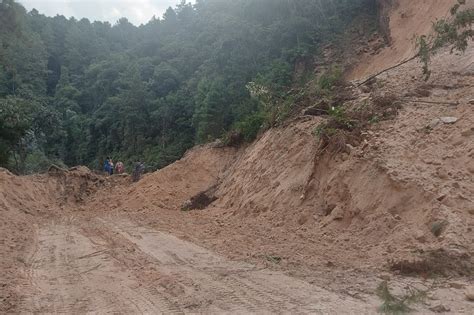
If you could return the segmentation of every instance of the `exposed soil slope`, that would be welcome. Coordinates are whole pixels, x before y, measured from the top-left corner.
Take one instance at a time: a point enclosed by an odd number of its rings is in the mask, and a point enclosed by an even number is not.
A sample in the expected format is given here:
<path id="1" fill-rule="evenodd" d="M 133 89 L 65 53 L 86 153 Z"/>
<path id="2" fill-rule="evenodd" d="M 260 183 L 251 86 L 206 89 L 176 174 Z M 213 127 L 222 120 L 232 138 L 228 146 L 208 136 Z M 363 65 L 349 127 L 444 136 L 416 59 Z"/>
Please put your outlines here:
<path id="1" fill-rule="evenodd" d="M 380 0 L 381 4 L 385 9 L 383 14 L 389 15 L 381 18 L 381 23 L 388 23 L 386 38 L 390 41 L 390 45 L 383 49 L 375 56 L 367 56 L 360 60 L 349 75 L 349 79 L 361 79 L 369 76 L 414 56 L 416 52 L 415 43 L 416 36 L 427 35 L 431 32 L 433 23 L 438 19 L 449 16 L 449 10 L 458 0 Z"/>
<path id="2" fill-rule="evenodd" d="M 377 95 L 391 95 L 402 104 L 396 119 L 372 124 L 357 145 L 340 154 L 320 153 L 314 130 L 326 118 L 301 115 L 287 125 L 267 131 L 253 144 L 241 149 L 220 148 L 210 145 L 194 148 L 181 160 L 134 183 L 126 177 L 103 177 L 81 167 L 68 171 L 56 170 L 44 175 L 18 177 L 0 170 L 0 251 L 5 254 L 0 257 L 0 312 L 118 313 L 315 313 L 372 313 L 379 303 L 374 293 L 380 281 L 389 279 L 397 294 L 409 286 L 427 290 L 429 299 L 415 309 L 428 314 L 439 304 L 455 313 L 470 312 L 473 304 L 464 298 L 464 290 L 473 284 L 474 248 L 474 103 L 474 49 L 471 45 L 464 55 L 454 55 L 445 50 L 433 59 L 431 80 L 423 82 L 420 65 L 416 60 L 382 75 L 370 88 L 354 89 L 354 104 L 371 103 Z M 432 18 L 444 14 L 451 4 L 446 1 L 401 1 L 394 9 L 390 25 L 393 46 L 355 70 L 353 77 L 357 79 L 412 54 L 408 39 L 415 33 L 427 31 Z M 192 197 L 204 191 L 218 199 L 202 210 L 183 212 L 181 207 Z M 452 277 L 429 278 L 434 274 Z M 422 277 L 407 278 L 406 274 Z"/>

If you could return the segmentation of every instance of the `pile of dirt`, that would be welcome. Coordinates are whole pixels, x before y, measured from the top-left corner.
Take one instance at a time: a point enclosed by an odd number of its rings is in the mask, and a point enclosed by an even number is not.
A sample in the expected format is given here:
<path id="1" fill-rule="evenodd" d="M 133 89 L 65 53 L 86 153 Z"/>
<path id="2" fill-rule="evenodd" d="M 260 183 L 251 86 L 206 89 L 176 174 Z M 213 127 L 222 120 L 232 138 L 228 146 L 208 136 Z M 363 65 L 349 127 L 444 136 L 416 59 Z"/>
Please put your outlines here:
<path id="1" fill-rule="evenodd" d="M 17 304 L 15 288 L 23 283 L 28 282 L 28 275 L 17 271 L 26 264 L 32 241 L 35 237 L 36 226 L 46 219 L 70 215 L 84 202 L 87 196 L 91 196 L 100 189 L 110 186 L 112 184 L 100 176 L 95 174 L 85 167 L 79 167 L 68 170 L 52 167 L 47 174 L 43 174 L 20 177 L 14 175 L 5 169 L 0 168 L 0 251 L 2 255 L 0 262 L 0 268 L 4 276 L 0 278 L 0 311 L 8 311 Z"/>
<path id="2" fill-rule="evenodd" d="M 199 193 L 207 190 L 216 184 L 223 173 L 235 159 L 236 155 L 237 149 L 228 147 L 226 148 L 217 148 L 211 144 L 196 147 L 188 151 L 182 159 L 152 174 L 147 174 L 138 182 L 131 185 L 119 185 L 107 193 L 107 198 L 104 198 L 100 195 L 94 196 L 91 200 L 92 208 L 97 209 L 117 209 L 133 211 L 137 210 L 142 211 L 148 210 L 155 211 L 164 209 L 173 210 L 180 210 L 185 202 L 192 197 Z"/>

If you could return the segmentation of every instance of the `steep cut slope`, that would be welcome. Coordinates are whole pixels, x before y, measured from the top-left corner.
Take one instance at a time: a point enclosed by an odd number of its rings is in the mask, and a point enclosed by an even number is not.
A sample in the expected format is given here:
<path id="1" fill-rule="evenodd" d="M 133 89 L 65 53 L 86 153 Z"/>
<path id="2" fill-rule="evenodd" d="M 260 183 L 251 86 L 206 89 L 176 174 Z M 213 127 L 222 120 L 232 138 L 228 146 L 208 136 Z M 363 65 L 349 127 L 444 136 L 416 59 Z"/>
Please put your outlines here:
<path id="1" fill-rule="evenodd" d="M 473 136 L 474 114 L 470 102 L 474 85 L 473 71 L 474 51 L 471 47 L 464 56 L 455 56 L 445 52 L 436 57 L 433 64 L 434 74 L 429 83 L 423 83 L 415 61 L 382 77 L 377 93 L 393 93 L 404 103 L 398 119 L 377 125 L 366 133 L 364 141 L 348 155 L 336 156 L 326 155 L 321 157 L 316 154 L 317 144 L 313 131 L 320 122 L 319 118 L 305 118 L 287 127 L 269 131 L 257 142 L 246 150 L 232 167 L 220 186 L 217 207 L 232 211 L 232 217 L 225 218 L 233 226 L 269 226 L 273 235 L 282 243 L 294 233 L 306 240 L 319 239 L 318 243 L 301 240 L 302 252 L 315 255 L 302 259 L 314 261 L 338 257 L 337 262 L 381 265 L 390 260 L 396 261 L 426 259 L 425 254 L 431 251 L 444 254 L 453 262 L 459 263 L 458 267 L 450 264 L 443 267 L 444 271 L 472 272 L 473 236 L 470 226 L 474 223 L 472 214 L 474 207 L 473 162 L 474 145 Z M 434 237 L 431 229 L 438 224 L 446 225 L 441 238 Z M 421 89 L 430 95 L 415 103 L 408 101 Z M 439 122 L 439 117 L 454 117 L 460 120 L 453 124 Z M 426 103 L 422 102 L 459 102 L 458 106 Z M 359 99 L 364 102 L 371 97 L 371 93 L 359 95 Z M 284 252 L 289 256 L 294 248 L 289 244 Z"/>
<path id="2" fill-rule="evenodd" d="M 414 56 L 416 52 L 415 45 L 415 37 L 431 33 L 432 25 L 437 19 L 448 17 L 450 9 L 457 1 L 457 0 L 379 0 L 379 5 L 382 11 L 380 21 L 381 27 L 390 44 L 374 56 L 367 56 L 358 62 L 349 75 L 349 79 L 361 79 L 369 76 Z"/>

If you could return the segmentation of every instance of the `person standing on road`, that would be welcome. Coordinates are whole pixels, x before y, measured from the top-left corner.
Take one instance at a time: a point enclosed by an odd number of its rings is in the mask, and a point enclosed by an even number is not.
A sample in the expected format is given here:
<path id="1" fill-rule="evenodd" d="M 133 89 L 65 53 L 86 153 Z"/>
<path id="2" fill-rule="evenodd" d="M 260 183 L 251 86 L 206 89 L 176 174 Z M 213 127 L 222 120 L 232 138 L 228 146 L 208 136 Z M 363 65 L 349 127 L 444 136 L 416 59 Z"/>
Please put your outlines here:
<path id="1" fill-rule="evenodd" d="M 109 164 L 109 175 L 113 175 L 114 169 L 114 164 L 112 159 L 110 159 Z"/>
<path id="2" fill-rule="evenodd" d="M 104 162 L 103 169 L 103 171 L 107 173 L 108 174 L 110 174 L 110 159 L 111 158 L 107 157 Z"/>
<path id="3" fill-rule="evenodd" d="M 124 166 L 123 162 L 120 161 L 116 163 L 116 170 L 117 174 L 122 174 L 124 171 Z"/>
<path id="4" fill-rule="evenodd" d="M 132 175 L 132 180 L 133 182 L 137 182 L 140 180 L 141 174 L 142 173 L 144 172 L 145 167 L 143 162 L 137 162 L 135 165 Z"/>

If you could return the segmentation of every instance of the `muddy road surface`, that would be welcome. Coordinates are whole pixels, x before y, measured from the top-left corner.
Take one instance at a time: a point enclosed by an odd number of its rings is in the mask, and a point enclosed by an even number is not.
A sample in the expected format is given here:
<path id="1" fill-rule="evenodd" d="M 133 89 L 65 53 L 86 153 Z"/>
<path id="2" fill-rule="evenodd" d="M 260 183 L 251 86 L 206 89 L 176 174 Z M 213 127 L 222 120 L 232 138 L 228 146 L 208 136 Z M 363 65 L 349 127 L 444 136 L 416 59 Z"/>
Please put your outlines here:
<path id="1" fill-rule="evenodd" d="M 293 313 L 340 313 L 373 312 L 373 308 L 362 302 L 347 296 L 340 295 L 279 272 L 258 268 L 248 263 L 228 260 L 208 250 L 169 234 L 138 225 L 128 220 L 105 217 L 81 221 L 73 218 L 50 222 L 36 228 L 35 241 L 27 264 L 28 287 L 24 288 L 24 294 L 19 311 L 26 313 L 121 313 L 125 314 L 188 313 Z"/>

